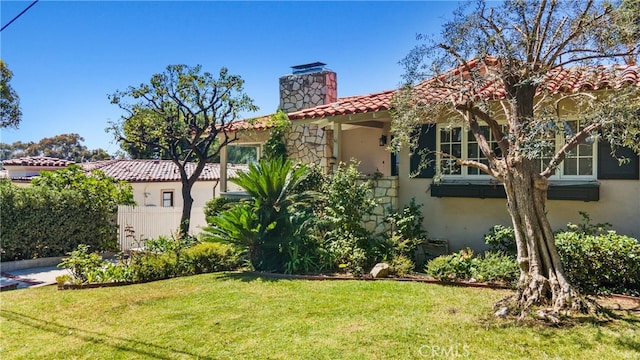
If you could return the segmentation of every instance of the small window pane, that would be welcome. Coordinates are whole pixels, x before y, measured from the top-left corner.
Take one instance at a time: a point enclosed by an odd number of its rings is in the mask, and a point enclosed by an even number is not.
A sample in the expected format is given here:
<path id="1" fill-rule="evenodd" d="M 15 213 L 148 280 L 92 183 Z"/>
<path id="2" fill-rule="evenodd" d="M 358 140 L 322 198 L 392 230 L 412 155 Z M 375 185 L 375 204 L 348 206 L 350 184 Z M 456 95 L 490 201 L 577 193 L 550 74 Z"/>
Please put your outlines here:
<path id="1" fill-rule="evenodd" d="M 576 159 L 568 159 L 568 157 L 565 161 L 564 166 L 564 175 L 576 175 L 577 173 L 577 163 Z"/>
<path id="2" fill-rule="evenodd" d="M 164 191 L 162 194 L 162 206 L 165 207 L 173 207 L 173 192 L 171 191 Z"/>
<path id="3" fill-rule="evenodd" d="M 581 175 L 592 175 L 593 173 L 593 168 L 592 166 L 593 162 L 591 158 L 581 158 L 579 161 L 579 170 L 578 174 Z"/>
<path id="4" fill-rule="evenodd" d="M 479 156 L 479 147 L 477 143 L 469 143 L 468 156 L 471 159 L 477 159 Z"/>

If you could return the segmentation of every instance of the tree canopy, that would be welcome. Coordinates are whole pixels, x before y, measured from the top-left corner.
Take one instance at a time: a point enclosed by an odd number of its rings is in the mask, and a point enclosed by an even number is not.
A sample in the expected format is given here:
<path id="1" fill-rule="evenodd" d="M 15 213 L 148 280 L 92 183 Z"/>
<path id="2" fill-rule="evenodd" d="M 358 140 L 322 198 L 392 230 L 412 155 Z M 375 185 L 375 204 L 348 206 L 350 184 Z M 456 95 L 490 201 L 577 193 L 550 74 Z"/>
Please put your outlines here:
<path id="1" fill-rule="evenodd" d="M 80 165 L 74 164 L 64 169 L 53 171 L 47 171 L 41 172 L 40 176 L 36 177 L 31 181 L 34 188 L 46 188 L 56 191 L 72 190 L 81 194 L 92 206 L 106 209 L 112 213 L 117 213 L 117 205 L 136 205 L 133 196 L 133 191 L 131 185 L 124 181 L 118 181 L 108 176 L 100 170 L 94 170 L 89 173 L 84 172 Z"/>
<path id="2" fill-rule="evenodd" d="M 425 123 L 447 122 L 471 133 L 485 159 L 480 161 L 441 149 L 429 149 L 439 155 L 440 174 L 447 173 L 446 165 L 475 168 L 503 183 L 507 194 L 507 206 L 515 230 L 521 273 L 519 291 L 513 299 L 524 315 L 532 305 L 549 305 L 553 317 L 561 310 L 585 309 L 586 305 L 566 279 L 553 240 L 553 235 L 545 210 L 548 180 L 573 149 L 597 139 L 619 146 L 628 146 L 640 154 L 640 86 L 635 78 L 626 76 L 630 71 L 637 74 L 637 68 L 629 65 L 613 66 L 616 61 L 631 63 L 638 56 L 639 0 L 626 0 L 614 3 L 578 0 L 508 0 L 489 5 L 482 0 L 462 6 L 444 26 L 440 37 L 420 36 L 425 42 L 413 49 L 403 61 L 407 85 L 394 98 L 392 131 L 396 142 L 415 146 L 416 126 Z M 558 149 L 549 140 L 558 136 L 565 140 Z M 567 86 L 562 82 L 569 78 L 583 79 L 580 83 Z"/>
<path id="3" fill-rule="evenodd" d="M 4 160 L 9 159 L 30 156 L 45 156 L 74 161 L 79 163 L 82 162 L 105 160 L 111 159 L 111 157 L 106 151 L 101 148 L 90 150 L 83 144 L 84 138 L 78 134 L 74 133 L 62 134 L 47 138 L 43 138 L 38 143 L 30 142 L 24 143 L 19 141 L 11 144 L 0 143 L 0 159 Z"/>
<path id="4" fill-rule="evenodd" d="M 11 127 L 17 128 L 21 120 L 22 114 L 19 104 L 19 96 L 11 86 L 9 83 L 13 76 L 13 74 L 4 61 L 0 59 L 0 128 Z"/>
<path id="5" fill-rule="evenodd" d="M 190 213 L 193 201 L 191 194 L 191 188 L 202 172 L 205 165 L 219 154 L 221 148 L 236 140 L 236 135 L 232 131 L 232 122 L 238 119 L 242 111 L 257 111 L 256 107 L 243 89 L 244 82 L 240 76 L 230 74 L 226 68 L 221 69 L 217 77 L 210 73 L 202 70 L 201 66 L 169 65 L 164 72 L 153 75 L 148 84 L 142 84 L 138 87 L 130 86 L 126 91 L 117 91 L 109 97 L 112 103 L 117 105 L 126 112 L 120 122 L 111 124 L 110 130 L 121 143 L 147 151 L 151 150 L 163 157 L 168 157 L 178 166 L 182 182 L 183 210 L 180 232 L 183 236 L 188 234 Z M 198 164 L 192 173 L 187 173 L 186 164 L 193 161 Z"/>

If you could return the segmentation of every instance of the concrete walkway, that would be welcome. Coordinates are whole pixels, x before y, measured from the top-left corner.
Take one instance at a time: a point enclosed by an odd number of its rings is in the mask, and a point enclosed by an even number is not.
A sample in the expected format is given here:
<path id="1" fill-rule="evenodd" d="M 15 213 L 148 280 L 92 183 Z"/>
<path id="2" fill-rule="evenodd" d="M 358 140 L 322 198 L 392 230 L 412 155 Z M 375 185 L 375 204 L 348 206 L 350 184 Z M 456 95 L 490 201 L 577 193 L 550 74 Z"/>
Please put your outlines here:
<path id="1" fill-rule="evenodd" d="M 54 265 L 52 266 L 48 266 L 6 271 L 2 271 L 0 274 L 0 287 L 2 290 L 19 289 L 49 285 L 55 284 L 57 276 L 69 274 L 68 270 L 58 268 L 58 267 Z"/>

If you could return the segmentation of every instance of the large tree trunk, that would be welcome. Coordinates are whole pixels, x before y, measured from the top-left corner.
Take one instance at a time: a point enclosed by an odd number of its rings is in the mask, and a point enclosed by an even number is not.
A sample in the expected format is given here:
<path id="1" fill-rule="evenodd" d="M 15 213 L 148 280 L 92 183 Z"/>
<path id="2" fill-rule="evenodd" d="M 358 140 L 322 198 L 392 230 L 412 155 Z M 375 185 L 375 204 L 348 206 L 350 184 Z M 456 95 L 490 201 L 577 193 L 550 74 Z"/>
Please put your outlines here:
<path id="1" fill-rule="evenodd" d="M 181 238 L 185 237 L 189 235 L 190 221 L 193 203 L 193 199 L 191 193 L 192 185 L 188 182 L 183 182 L 182 187 L 183 206 L 182 211 L 181 219 L 179 227 L 179 235 Z"/>
<path id="2" fill-rule="evenodd" d="M 551 314 L 565 313 L 573 310 L 583 312 L 589 309 L 588 305 L 572 286 L 567 279 L 554 243 L 554 236 L 545 211 L 548 185 L 547 179 L 539 175 L 538 166 L 538 161 L 512 158 L 504 180 L 504 185 L 507 196 L 508 209 L 511 216 L 517 244 L 518 260 L 521 274 L 517 293 L 509 301 L 522 312 L 520 317 L 524 317 L 532 306 L 542 306 L 548 308 Z"/>

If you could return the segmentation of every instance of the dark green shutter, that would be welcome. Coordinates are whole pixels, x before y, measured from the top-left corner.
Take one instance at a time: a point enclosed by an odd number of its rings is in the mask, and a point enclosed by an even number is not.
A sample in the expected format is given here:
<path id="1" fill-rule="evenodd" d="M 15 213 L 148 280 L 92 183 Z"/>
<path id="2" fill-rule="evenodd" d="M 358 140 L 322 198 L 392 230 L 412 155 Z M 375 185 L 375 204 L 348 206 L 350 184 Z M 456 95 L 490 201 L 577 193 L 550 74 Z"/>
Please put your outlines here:
<path id="1" fill-rule="evenodd" d="M 423 161 L 427 162 L 427 168 L 422 168 L 415 178 L 433 178 L 435 175 L 435 161 L 436 159 L 434 151 L 436 150 L 436 135 L 437 133 L 435 124 L 426 124 L 420 126 L 418 137 L 418 148 L 414 150 L 415 155 L 413 154 L 410 155 L 410 174 L 414 174 L 419 168 L 419 164 Z M 419 155 L 421 149 L 428 149 L 428 153 L 426 157 Z"/>
<path id="2" fill-rule="evenodd" d="M 598 179 L 640 179 L 640 160 L 638 155 L 633 152 L 630 148 L 616 148 L 616 156 L 629 158 L 630 161 L 624 164 L 620 165 L 617 159 L 613 158 L 611 155 L 611 147 L 609 143 L 605 142 L 600 142 L 598 145 Z"/>

